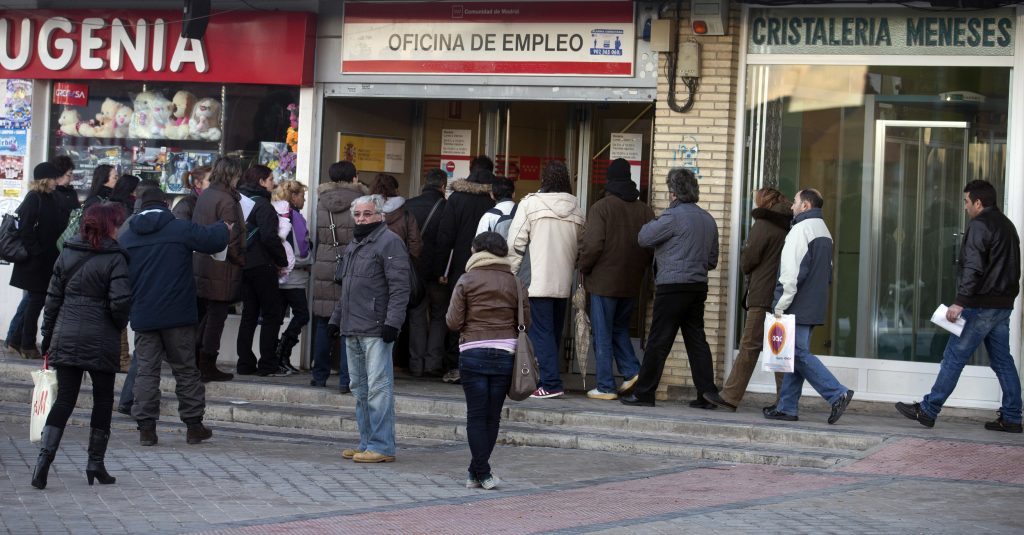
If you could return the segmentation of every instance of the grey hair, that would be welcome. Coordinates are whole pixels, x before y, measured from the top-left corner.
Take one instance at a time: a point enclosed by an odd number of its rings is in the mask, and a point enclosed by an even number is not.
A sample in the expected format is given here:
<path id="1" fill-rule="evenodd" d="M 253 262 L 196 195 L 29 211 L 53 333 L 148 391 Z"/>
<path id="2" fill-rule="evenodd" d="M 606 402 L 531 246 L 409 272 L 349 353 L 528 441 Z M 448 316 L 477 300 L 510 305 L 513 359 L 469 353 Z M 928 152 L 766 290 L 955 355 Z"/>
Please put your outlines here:
<path id="1" fill-rule="evenodd" d="M 362 204 L 373 203 L 374 205 L 375 213 L 383 213 L 385 199 L 382 195 L 376 194 L 371 195 L 366 195 L 359 197 L 352 201 L 350 208 L 354 211 L 357 205 Z"/>
<path id="2" fill-rule="evenodd" d="M 669 191 L 674 194 L 679 201 L 683 203 L 694 203 L 699 201 L 699 186 L 696 178 L 693 172 L 685 168 L 674 168 L 669 171 L 666 181 Z"/>

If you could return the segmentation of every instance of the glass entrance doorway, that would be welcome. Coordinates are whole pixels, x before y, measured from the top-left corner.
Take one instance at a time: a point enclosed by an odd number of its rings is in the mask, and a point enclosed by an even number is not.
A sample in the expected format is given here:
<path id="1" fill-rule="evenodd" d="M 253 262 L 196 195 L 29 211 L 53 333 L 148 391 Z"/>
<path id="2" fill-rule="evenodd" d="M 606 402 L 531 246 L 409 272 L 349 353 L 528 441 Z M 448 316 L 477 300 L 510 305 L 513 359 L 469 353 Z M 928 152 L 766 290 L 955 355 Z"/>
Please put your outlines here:
<path id="1" fill-rule="evenodd" d="M 956 293 L 957 255 L 965 221 L 965 213 L 959 199 L 968 178 L 968 122 L 880 120 L 876 122 L 875 198 L 873 218 L 877 232 L 874 291 L 869 299 L 874 321 L 864 323 L 875 331 L 868 335 L 876 354 L 883 358 L 906 361 L 940 362 L 949 334 L 929 321 L 932 313 L 940 303 L 947 303 Z M 973 364 L 988 364 L 975 357 Z"/>

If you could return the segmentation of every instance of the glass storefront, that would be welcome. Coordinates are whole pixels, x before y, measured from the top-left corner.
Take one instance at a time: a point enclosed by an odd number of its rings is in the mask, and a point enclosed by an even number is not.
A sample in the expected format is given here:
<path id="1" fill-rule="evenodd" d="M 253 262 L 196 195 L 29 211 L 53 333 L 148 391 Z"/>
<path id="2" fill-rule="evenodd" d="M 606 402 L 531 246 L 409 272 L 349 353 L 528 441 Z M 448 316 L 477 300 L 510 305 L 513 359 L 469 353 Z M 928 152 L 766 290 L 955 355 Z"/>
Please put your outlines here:
<path id="1" fill-rule="evenodd" d="M 825 220 L 834 237 L 834 269 L 827 323 L 814 331 L 811 350 L 824 355 L 938 363 L 949 335 L 929 322 L 938 303 L 948 303 L 955 295 L 956 259 L 965 222 L 961 191 L 969 179 L 988 179 L 1005 197 L 1006 145 L 1011 69 L 996 67 L 828 65 L 750 65 L 747 70 L 743 206 L 751 206 L 753 192 L 763 186 L 775 186 L 791 198 L 799 189 L 814 188 L 823 193 Z M 982 350 L 972 359 L 972 365 L 988 365 L 987 357 Z M 749 213 L 744 216 L 742 229 L 749 229 Z"/>

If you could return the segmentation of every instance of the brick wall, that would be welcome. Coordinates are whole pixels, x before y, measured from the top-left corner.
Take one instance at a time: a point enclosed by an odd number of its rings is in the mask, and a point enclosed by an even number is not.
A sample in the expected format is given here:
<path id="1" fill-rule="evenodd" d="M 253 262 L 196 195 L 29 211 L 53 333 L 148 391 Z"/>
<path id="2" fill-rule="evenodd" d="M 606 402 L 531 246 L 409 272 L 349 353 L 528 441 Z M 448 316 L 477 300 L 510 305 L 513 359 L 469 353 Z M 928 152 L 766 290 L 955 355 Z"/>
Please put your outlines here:
<path id="1" fill-rule="evenodd" d="M 740 68 L 739 60 L 740 40 L 740 8 L 733 7 L 728 35 L 695 37 L 701 49 L 701 77 L 695 103 L 690 111 L 683 114 L 672 111 L 668 104 L 669 80 L 666 74 L 666 57 L 661 53 L 655 123 L 652 180 L 652 204 L 657 214 L 669 206 L 670 198 L 664 179 L 670 169 L 683 165 L 682 146 L 698 146 L 696 163 L 700 170 L 700 205 L 717 220 L 720 236 L 720 254 L 718 268 L 710 273 L 708 297 L 705 310 L 705 329 L 715 364 L 717 384 L 721 385 L 725 360 L 728 301 L 728 257 L 732 233 L 729 227 L 733 179 L 734 135 L 736 120 L 736 100 Z M 695 393 L 682 338 L 678 337 L 667 362 L 658 395 L 660 399 L 693 399 Z M 689 10 L 685 7 L 680 28 L 680 44 L 694 37 L 689 26 Z M 686 86 L 676 79 L 677 103 L 685 103 L 688 96 Z M 650 326 L 650 306 L 647 312 Z"/>

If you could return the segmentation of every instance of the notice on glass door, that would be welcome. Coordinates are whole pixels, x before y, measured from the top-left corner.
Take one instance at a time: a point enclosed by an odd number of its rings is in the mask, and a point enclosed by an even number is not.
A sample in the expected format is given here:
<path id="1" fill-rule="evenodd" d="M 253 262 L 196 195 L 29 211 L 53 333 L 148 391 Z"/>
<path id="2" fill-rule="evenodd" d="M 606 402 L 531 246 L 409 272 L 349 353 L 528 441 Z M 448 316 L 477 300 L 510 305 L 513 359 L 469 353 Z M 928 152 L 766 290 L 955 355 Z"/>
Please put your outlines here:
<path id="1" fill-rule="evenodd" d="M 640 185 L 643 145 L 643 134 L 619 133 L 611 133 L 610 155 L 610 159 L 613 160 L 620 158 L 627 160 L 630 165 L 632 179 L 639 189 Z"/>
<path id="2" fill-rule="evenodd" d="M 472 131 L 468 129 L 442 129 L 440 166 L 447 174 L 450 179 L 468 178 L 471 156 L 471 147 Z"/>

